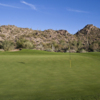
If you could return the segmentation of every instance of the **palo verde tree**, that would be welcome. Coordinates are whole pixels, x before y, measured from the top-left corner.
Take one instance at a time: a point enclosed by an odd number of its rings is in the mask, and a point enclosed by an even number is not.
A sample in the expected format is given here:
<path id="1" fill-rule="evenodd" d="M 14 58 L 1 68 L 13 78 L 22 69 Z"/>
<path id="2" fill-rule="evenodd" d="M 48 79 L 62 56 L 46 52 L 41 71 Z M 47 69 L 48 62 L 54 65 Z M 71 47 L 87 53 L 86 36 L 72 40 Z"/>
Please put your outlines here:
<path id="1" fill-rule="evenodd" d="M 6 40 L 4 40 L 2 44 L 2 46 L 4 50 L 4 51 L 8 51 L 14 49 L 14 43 L 10 41 Z"/>

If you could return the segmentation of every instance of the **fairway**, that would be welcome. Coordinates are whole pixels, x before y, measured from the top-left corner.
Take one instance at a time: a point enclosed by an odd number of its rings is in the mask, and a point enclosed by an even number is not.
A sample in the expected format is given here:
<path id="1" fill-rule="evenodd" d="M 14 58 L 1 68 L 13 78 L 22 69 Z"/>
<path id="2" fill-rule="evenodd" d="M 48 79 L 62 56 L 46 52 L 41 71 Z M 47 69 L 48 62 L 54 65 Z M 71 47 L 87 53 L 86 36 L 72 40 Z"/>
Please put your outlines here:
<path id="1" fill-rule="evenodd" d="M 71 68 L 70 65 L 69 53 L 52 53 L 43 51 L 27 50 L 21 50 L 23 51 L 13 52 L 0 52 L 0 100 L 100 100 L 100 53 L 72 53 L 71 56 Z"/>

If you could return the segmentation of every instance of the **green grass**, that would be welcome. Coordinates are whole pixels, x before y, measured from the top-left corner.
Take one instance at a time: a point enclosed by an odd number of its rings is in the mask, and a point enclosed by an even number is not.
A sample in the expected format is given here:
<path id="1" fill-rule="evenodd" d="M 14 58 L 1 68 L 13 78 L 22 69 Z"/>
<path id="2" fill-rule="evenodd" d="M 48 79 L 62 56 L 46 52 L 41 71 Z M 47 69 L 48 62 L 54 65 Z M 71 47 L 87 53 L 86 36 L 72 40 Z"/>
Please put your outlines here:
<path id="1" fill-rule="evenodd" d="M 21 50 L 23 51 L 15 52 L 0 52 L 0 100 L 100 100 L 100 53 L 75 53 L 71 54 L 71 58 L 72 66 L 70 69 L 69 53 L 54 53 L 42 51 L 30 50 Z"/>

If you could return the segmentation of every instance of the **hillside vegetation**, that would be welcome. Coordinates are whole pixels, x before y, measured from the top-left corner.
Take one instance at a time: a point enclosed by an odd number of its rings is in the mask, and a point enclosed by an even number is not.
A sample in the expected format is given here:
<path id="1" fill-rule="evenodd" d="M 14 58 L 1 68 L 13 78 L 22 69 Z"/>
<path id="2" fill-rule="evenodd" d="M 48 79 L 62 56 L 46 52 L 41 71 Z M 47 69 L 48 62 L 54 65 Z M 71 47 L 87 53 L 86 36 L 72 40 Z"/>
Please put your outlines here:
<path id="1" fill-rule="evenodd" d="M 26 49 L 30 49 L 43 50 L 53 52 L 69 52 L 69 46 L 70 48 L 70 52 L 81 52 L 100 51 L 100 29 L 92 25 L 87 25 L 82 29 L 78 31 L 78 32 L 74 34 L 70 34 L 67 30 L 54 30 L 50 29 L 42 31 L 40 30 L 34 30 L 27 28 L 20 28 L 13 25 L 6 25 L 8 26 L 2 25 L 4 26 L 0 26 L 0 48 L 5 50 L 6 51 L 12 50 L 15 49 L 22 49 L 22 48 Z"/>

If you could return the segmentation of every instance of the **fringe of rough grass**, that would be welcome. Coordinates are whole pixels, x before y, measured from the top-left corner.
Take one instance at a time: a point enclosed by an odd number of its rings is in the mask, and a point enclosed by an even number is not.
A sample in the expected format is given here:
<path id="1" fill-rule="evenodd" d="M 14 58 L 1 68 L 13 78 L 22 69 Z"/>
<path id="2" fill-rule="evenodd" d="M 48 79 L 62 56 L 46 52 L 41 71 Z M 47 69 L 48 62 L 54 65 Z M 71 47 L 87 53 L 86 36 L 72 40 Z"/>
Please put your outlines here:
<path id="1" fill-rule="evenodd" d="M 56 99 L 59 100 L 100 100 L 100 94 L 98 95 L 90 95 L 77 97 L 64 98 Z"/>

